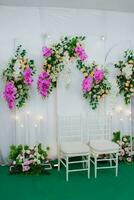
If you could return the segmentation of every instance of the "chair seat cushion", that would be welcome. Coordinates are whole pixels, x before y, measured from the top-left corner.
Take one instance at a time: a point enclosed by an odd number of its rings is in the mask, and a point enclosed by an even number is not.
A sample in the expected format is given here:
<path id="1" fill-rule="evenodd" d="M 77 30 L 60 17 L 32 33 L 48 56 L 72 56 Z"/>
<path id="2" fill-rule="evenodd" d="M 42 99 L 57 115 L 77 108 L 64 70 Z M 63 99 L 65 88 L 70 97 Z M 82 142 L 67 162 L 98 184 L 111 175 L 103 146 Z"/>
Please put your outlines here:
<path id="1" fill-rule="evenodd" d="M 103 153 L 107 152 L 118 151 L 119 149 L 119 145 L 114 142 L 107 140 L 91 140 L 89 144 L 92 150 L 98 152 L 103 152 Z"/>
<path id="2" fill-rule="evenodd" d="M 89 146 L 81 142 L 62 142 L 60 147 L 62 152 L 68 154 L 82 154 L 90 152 L 89 151 Z"/>

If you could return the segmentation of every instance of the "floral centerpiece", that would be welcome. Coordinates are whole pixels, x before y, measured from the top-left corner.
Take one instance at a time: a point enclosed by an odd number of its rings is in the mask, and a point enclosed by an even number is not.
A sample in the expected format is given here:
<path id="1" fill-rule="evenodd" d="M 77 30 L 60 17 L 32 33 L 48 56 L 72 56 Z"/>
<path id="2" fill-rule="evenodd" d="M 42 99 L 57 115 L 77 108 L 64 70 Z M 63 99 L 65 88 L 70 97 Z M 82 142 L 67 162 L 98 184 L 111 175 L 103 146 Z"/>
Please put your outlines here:
<path id="1" fill-rule="evenodd" d="M 62 38 L 59 42 L 49 47 L 43 47 L 42 52 L 44 58 L 43 69 L 43 70 L 39 76 L 38 80 L 37 85 L 38 90 L 42 97 L 47 97 L 52 91 L 56 86 L 59 73 L 62 71 L 65 65 L 66 60 L 69 60 L 70 62 L 76 60 L 77 64 L 76 65 L 78 69 L 81 69 L 82 65 L 84 65 L 84 61 L 87 59 L 87 55 L 84 48 L 83 44 L 83 40 L 86 38 L 81 36 L 80 37 L 74 36 L 76 37 L 66 37 Z"/>
<path id="2" fill-rule="evenodd" d="M 110 83 L 108 81 L 106 76 L 106 72 L 97 65 L 94 63 L 90 64 L 92 65 L 87 66 L 83 66 L 81 69 L 81 70 L 85 77 L 82 83 L 83 96 L 87 99 L 89 103 L 92 107 L 92 109 L 96 109 L 99 102 L 102 99 L 108 94 L 111 88 Z"/>
<path id="3" fill-rule="evenodd" d="M 133 96 L 134 94 L 134 51 L 129 49 L 130 50 L 125 51 L 124 56 L 124 60 L 120 61 L 116 64 L 115 63 L 115 68 L 118 68 L 117 81 L 117 82 L 119 89 L 119 93 L 122 94 L 123 94 L 125 103 L 128 104 L 129 104 L 131 100 L 131 96 Z"/>
<path id="4" fill-rule="evenodd" d="M 10 171 L 11 174 L 21 173 L 26 174 L 40 174 L 45 173 L 44 169 L 44 165 L 47 161 L 48 163 L 48 152 L 49 148 L 43 148 L 41 144 L 37 145 L 39 146 L 35 146 L 32 148 L 26 145 L 26 146 L 21 145 L 15 146 L 14 145 L 10 147 L 10 151 L 9 158 L 11 162 Z"/>
<path id="5" fill-rule="evenodd" d="M 4 98 L 6 101 L 10 110 L 14 109 L 16 107 L 20 108 L 21 107 L 24 105 L 29 96 L 29 90 L 33 82 L 33 76 L 35 73 L 35 69 L 34 62 L 33 60 L 29 60 L 26 56 L 26 50 L 22 49 L 22 48 L 21 44 L 17 49 L 15 55 L 10 61 L 7 68 L 5 69 L 3 73 L 3 77 L 6 83 L 5 86 L 3 94 Z"/>
<path id="6" fill-rule="evenodd" d="M 113 134 L 113 141 L 117 143 L 118 144 L 120 148 L 119 153 L 119 159 L 120 161 L 124 161 L 129 162 L 129 163 L 133 161 L 133 158 L 131 154 L 131 148 L 130 135 L 125 135 L 121 137 L 121 132 L 119 131 L 115 132 Z"/>

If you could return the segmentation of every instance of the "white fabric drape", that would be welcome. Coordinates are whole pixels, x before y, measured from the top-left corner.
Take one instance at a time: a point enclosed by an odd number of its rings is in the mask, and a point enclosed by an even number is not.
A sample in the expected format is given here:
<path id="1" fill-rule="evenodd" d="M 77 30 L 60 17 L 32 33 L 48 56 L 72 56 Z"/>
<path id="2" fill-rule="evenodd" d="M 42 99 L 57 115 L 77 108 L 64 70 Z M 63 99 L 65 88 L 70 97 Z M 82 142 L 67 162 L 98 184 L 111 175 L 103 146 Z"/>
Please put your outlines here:
<path id="1" fill-rule="evenodd" d="M 115 62 L 122 56 L 122 53 L 125 49 L 130 47 L 130 40 L 133 48 L 133 43 L 134 27 L 132 26 L 134 19 L 134 14 L 89 10 L 81 10 L 48 8 L 0 7 L 0 22 L 1 26 L 0 35 L 0 96 L 0 148 L 3 158 L 6 159 L 9 151 L 9 145 L 14 144 L 26 143 L 32 145 L 40 142 L 51 147 L 50 157 L 53 158 L 57 155 L 56 148 L 56 116 L 61 114 L 70 115 L 82 114 L 83 115 L 88 114 L 97 118 L 99 113 L 112 114 L 112 123 L 113 131 L 120 130 L 125 134 L 130 132 L 131 127 L 130 114 L 130 106 L 124 106 L 123 99 L 121 96 L 115 97 L 116 90 L 115 79 L 115 70 L 113 64 Z M 37 92 L 36 85 L 37 75 L 40 74 L 42 61 L 41 50 L 44 43 L 42 36 L 46 36 L 46 44 L 49 44 L 59 40 L 60 37 L 65 35 L 85 35 L 86 37 L 85 47 L 89 57 L 89 62 L 95 61 L 101 65 L 104 64 L 110 73 L 109 76 L 112 86 L 112 94 L 107 97 L 104 102 L 101 102 L 97 110 L 92 111 L 87 102 L 82 96 L 81 86 L 82 76 L 81 72 L 76 68 L 75 63 L 71 65 L 71 70 L 70 77 L 71 83 L 69 88 L 66 88 L 61 74 L 59 78 L 57 92 L 56 90 L 51 94 L 47 100 L 43 100 Z M 30 95 L 31 96 L 24 108 L 16 112 L 16 117 L 14 112 L 9 111 L 5 102 L 2 97 L 3 83 L 1 74 L 13 52 L 14 38 L 18 44 L 22 44 L 27 51 L 29 57 L 34 59 L 37 67 L 37 74 L 35 78 L 35 82 Z M 105 56 L 111 47 L 113 47 L 107 57 L 106 62 L 105 61 Z"/>

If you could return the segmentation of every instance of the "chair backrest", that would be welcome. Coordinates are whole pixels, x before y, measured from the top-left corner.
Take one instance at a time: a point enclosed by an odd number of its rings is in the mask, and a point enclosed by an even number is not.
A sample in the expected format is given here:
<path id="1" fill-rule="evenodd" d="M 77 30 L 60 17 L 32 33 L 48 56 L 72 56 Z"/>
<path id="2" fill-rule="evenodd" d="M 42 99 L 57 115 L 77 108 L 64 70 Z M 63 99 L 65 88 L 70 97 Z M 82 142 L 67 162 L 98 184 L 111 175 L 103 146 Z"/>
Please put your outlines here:
<path id="1" fill-rule="evenodd" d="M 102 140 L 104 139 L 111 140 L 111 117 L 106 115 L 102 115 L 100 114 L 96 116 L 87 115 L 86 122 L 87 126 L 86 124 L 86 129 L 88 141 L 93 140 L 98 140 L 102 139 Z"/>
<path id="2" fill-rule="evenodd" d="M 59 116 L 58 119 L 58 135 L 59 143 L 63 142 L 64 141 L 82 141 L 82 120 L 81 116 Z"/>

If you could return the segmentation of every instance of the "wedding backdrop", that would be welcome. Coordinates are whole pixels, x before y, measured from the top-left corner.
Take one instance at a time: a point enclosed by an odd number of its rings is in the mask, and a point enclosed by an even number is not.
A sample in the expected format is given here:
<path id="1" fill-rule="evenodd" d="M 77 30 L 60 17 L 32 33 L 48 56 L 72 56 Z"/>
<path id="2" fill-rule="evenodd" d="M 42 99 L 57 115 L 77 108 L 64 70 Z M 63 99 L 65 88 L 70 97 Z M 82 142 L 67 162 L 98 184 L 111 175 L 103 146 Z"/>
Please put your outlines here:
<path id="1" fill-rule="evenodd" d="M 61 115 L 79 115 L 83 116 L 83 125 L 87 115 L 92 118 L 90 120 L 95 122 L 97 117 L 104 119 L 108 117 L 111 119 L 112 132 L 120 130 L 124 134 L 130 134 L 131 130 L 131 105 L 125 105 L 123 96 L 119 95 L 117 97 L 118 89 L 116 82 L 116 77 L 117 71 L 113 65 L 123 58 L 124 51 L 127 49 L 134 49 L 134 38 L 133 40 L 134 30 L 133 24 L 134 18 L 134 14 L 126 13 L 119 13 L 107 11 L 87 10 L 63 9 L 52 8 L 12 7 L 4 7 L 0 6 L 0 22 L 2 25 L 0 32 L 0 86 L 0 125 L 1 129 L 0 134 L 0 151 L 3 159 L 6 160 L 9 150 L 9 146 L 12 144 L 27 144 L 32 145 L 40 143 L 50 147 L 49 157 L 53 159 L 57 157 L 57 117 Z M 47 99 L 42 99 L 37 89 L 37 83 L 38 77 L 42 70 L 43 61 L 42 52 L 42 46 L 48 46 L 60 40 L 61 36 L 87 36 L 84 42 L 86 51 L 88 55 L 88 62 L 91 63 L 95 61 L 99 66 L 103 65 L 108 71 L 108 78 L 111 84 L 111 91 L 99 104 L 96 110 L 92 110 L 92 109 L 88 102 L 83 96 L 81 88 L 83 77 L 82 73 L 76 68 L 76 61 L 68 63 L 63 71 L 59 75 L 56 89 L 54 89 Z M 12 111 L 9 110 L 2 96 L 3 92 L 4 84 L 2 80 L 2 73 L 5 69 L 10 58 L 20 44 L 26 49 L 29 58 L 34 59 L 36 68 L 36 74 L 34 78 L 33 86 L 30 92 L 30 98 L 23 107 L 23 108 Z"/>

